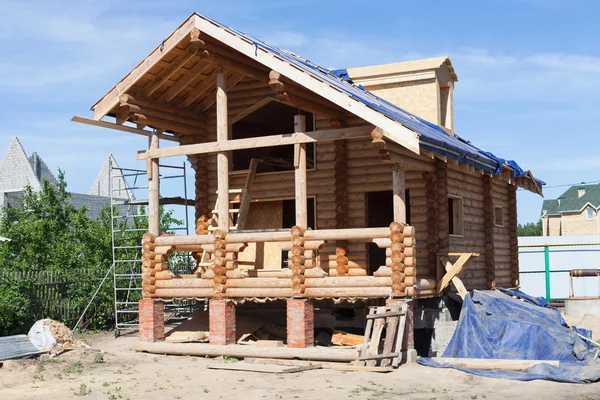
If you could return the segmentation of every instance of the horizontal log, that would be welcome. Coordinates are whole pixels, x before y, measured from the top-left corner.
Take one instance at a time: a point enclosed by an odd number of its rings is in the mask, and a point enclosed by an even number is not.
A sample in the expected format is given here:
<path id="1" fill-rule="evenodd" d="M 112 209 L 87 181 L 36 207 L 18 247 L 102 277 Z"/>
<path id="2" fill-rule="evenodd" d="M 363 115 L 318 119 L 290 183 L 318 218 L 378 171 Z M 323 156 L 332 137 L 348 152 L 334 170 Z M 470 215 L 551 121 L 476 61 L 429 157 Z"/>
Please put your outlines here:
<path id="1" fill-rule="evenodd" d="M 547 364 L 556 367 L 560 367 L 560 362 L 557 360 L 536 360 L 504 359 L 457 358 L 435 357 L 431 359 L 441 364 L 450 364 L 465 368 L 483 370 L 499 370 L 522 371 L 540 364 Z"/>
<path id="2" fill-rule="evenodd" d="M 315 288 L 319 287 L 324 288 L 335 288 L 364 287 L 391 287 L 391 279 L 387 277 L 361 276 L 344 276 L 342 277 L 307 278 L 306 278 L 304 284 L 306 288 Z"/>
<path id="3" fill-rule="evenodd" d="M 391 292 L 391 287 L 353 287 L 351 288 L 305 288 L 304 297 L 331 298 L 346 298 L 350 297 L 371 298 L 386 298 L 390 296 Z"/>
<path id="4" fill-rule="evenodd" d="M 302 359 L 314 361 L 325 361 L 348 362 L 358 359 L 359 353 L 357 349 L 345 349 L 322 347 L 296 348 L 282 347 L 264 347 L 241 345 L 219 345 L 199 343 L 170 343 L 162 341 L 160 342 L 138 342 L 136 346 L 136 351 L 160 354 L 164 354 L 209 357 L 228 356 L 238 358 L 252 357 L 261 358 L 292 359 Z"/>

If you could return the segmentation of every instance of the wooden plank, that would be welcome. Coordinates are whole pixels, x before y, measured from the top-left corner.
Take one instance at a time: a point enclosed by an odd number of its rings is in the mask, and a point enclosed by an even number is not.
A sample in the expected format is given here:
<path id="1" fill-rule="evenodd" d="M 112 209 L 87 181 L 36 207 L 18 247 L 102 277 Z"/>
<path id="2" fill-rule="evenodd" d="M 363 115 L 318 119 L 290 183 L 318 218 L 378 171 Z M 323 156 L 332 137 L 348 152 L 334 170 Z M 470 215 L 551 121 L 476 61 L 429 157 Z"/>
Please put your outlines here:
<path id="1" fill-rule="evenodd" d="M 365 357 L 367 354 L 368 350 L 368 346 L 372 331 L 373 325 L 373 319 L 367 319 L 364 335 L 363 345 L 361 350 L 360 357 Z M 375 315 L 376 313 L 376 308 L 374 307 L 370 307 L 369 310 L 369 314 L 367 315 Z M 363 363 L 359 363 L 364 366 L 364 361 Z"/>
<path id="2" fill-rule="evenodd" d="M 383 315 L 387 314 L 389 319 L 386 328 L 386 336 L 384 342 L 383 350 L 383 354 L 390 354 L 394 349 L 395 340 L 398 333 L 399 320 L 404 314 L 400 310 L 400 303 L 393 303 L 390 308 L 391 312 L 387 312 Z M 385 367 L 391 364 L 390 359 L 386 358 L 381 361 L 380 366 Z M 398 354 L 392 358 L 396 358 L 400 355 Z M 401 349 L 395 349 L 399 353 Z"/>
<path id="3" fill-rule="evenodd" d="M 377 355 L 379 350 L 379 344 L 381 339 L 381 335 L 385 324 L 385 319 L 381 318 L 375 320 L 373 326 L 373 330 L 368 346 L 366 357 Z M 366 361 L 366 366 L 373 367 L 377 364 L 376 359 Z M 382 314 L 386 312 L 385 306 L 380 306 L 382 307 L 377 307 L 377 314 Z"/>
<path id="4" fill-rule="evenodd" d="M 369 315 L 365 318 L 369 319 L 372 319 L 383 318 L 400 316 L 405 315 L 405 313 L 401 311 L 395 311 L 393 312 L 388 312 L 381 314 L 373 315 Z"/>
<path id="5" fill-rule="evenodd" d="M 250 206 L 251 198 L 252 198 L 251 193 L 252 185 L 258 164 L 258 159 L 252 158 L 250 162 L 248 173 L 244 187 L 242 191 L 242 196 L 240 204 L 239 209 L 238 217 L 236 227 L 237 230 L 241 230 L 245 229 L 247 219 Z"/>
<path id="6" fill-rule="evenodd" d="M 178 105 L 182 107 L 187 107 L 191 104 L 203 94 L 215 85 L 217 75 L 220 71 L 220 68 L 215 68 L 212 72 L 196 85 Z"/>
<path id="7" fill-rule="evenodd" d="M 331 339 L 331 343 L 335 345 L 346 346 L 357 346 L 363 343 L 364 339 L 364 336 L 349 333 L 340 331 L 334 331 Z"/>
<path id="8" fill-rule="evenodd" d="M 229 231 L 229 153 L 222 151 L 217 154 L 218 172 L 217 178 L 218 188 L 218 227 L 224 232 Z M 217 142 L 222 143 L 227 142 L 229 138 L 229 128 L 227 110 L 227 80 L 224 72 L 217 73 L 217 90 L 216 94 L 217 110 Z"/>
<path id="9" fill-rule="evenodd" d="M 290 367 L 278 365 L 266 364 L 259 364 L 240 362 L 233 362 L 235 363 L 217 364 L 209 365 L 208 369 L 226 370 L 233 371 L 258 372 L 259 373 L 292 373 L 321 368 L 322 367 L 318 364 L 310 366 Z"/>
<path id="10" fill-rule="evenodd" d="M 406 315 L 400 317 L 398 329 L 398 332 L 396 336 L 396 341 L 394 349 L 400 355 L 392 360 L 392 367 L 397 368 L 400 364 L 402 351 L 402 347 L 404 336 L 406 325 Z M 408 306 L 406 303 L 403 303 L 401 309 L 402 312 L 406 314 Z"/>
<path id="11" fill-rule="evenodd" d="M 186 87 L 194 80 L 209 68 L 212 67 L 210 64 L 206 64 L 200 61 L 189 71 L 184 75 L 172 86 L 160 97 L 160 102 L 168 103 L 174 98 Z"/>
<path id="12" fill-rule="evenodd" d="M 251 138 L 230 140 L 224 143 L 218 142 L 203 143 L 164 148 L 154 151 L 142 151 L 137 153 L 137 159 L 170 157 L 210 153 L 233 150 L 248 149 L 289 145 L 300 143 L 329 142 L 336 140 L 367 137 L 372 129 L 372 125 L 358 127 L 335 129 L 307 132 L 298 132 L 287 134 L 263 136 Z"/>
<path id="13" fill-rule="evenodd" d="M 196 17 L 192 15 L 159 45 L 126 76 L 101 99 L 92 108 L 94 111 L 94 119 L 98 121 L 111 111 L 119 103 L 119 96 L 126 92 L 164 56 L 177 46 L 193 29 L 197 21 Z"/>
<path id="14" fill-rule="evenodd" d="M 306 143 L 299 143 L 294 145 L 298 155 L 297 164 L 294 169 L 295 173 L 295 201 L 296 225 L 304 230 L 308 228 L 307 201 L 307 183 L 306 160 Z M 295 133 L 301 133 L 306 131 L 306 117 L 303 115 L 296 115 L 294 118 L 294 127 Z"/>
<path id="15" fill-rule="evenodd" d="M 370 356 L 360 357 L 359 358 L 360 361 L 367 360 L 382 360 L 382 363 L 384 359 L 395 358 L 401 355 L 399 354 L 401 353 L 387 353 L 383 353 Z"/>
<path id="16" fill-rule="evenodd" d="M 548 364 L 556 367 L 560 367 L 560 361 L 556 360 L 530 360 L 508 359 L 489 359 L 467 358 L 451 358 L 433 357 L 432 360 L 442 364 L 453 364 L 465 368 L 484 370 L 504 370 L 521 371 L 539 364 Z"/>
<path id="17" fill-rule="evenodd" d="M 104 121 L 99 121 L 92 119 L 84 117 L 78 116 L 72 116 L 71 121 L 84 124 L 100 127 L 136 134 L 148 137 L 154 132 L 145 130 L 124 125 L 121 125 Z M 163 140 L 173 141 L 178 142 L 179 138 L 172 135 L 162 133 L 158 133 L 159 138 Z"/>
<path id="18" fill-rule="evenodd" d="M 393 368 L 372 367 L 358 366 L 352 365 L 345 363 L 319 362 L 318 365 L 323 369 L 354 372 L 372 372 L 385 373 L 393 371 Z M 278 359 L 256 358 L 247 357 L 249 358 L 244 358 L 244 362 L 248 363 L 269 364 L 287 366 L 309 366 L 317 364 L 313 361 L 298 360 Z"/>
<path id="19" fill-rule="evenodd" d="M 143 88 L 141 92 L 142 97 L 146 98 L 150 96 L 164 84 L 178 71 L 189 61 L 197 54 L 197 49 L 191 46 L 188 49 L 172 62 L 166 69 L 162 71 Z"/>
<path id="20" fill-rule="evenodd" d="M 453 265 L 448 258 L 444 256 L 440 257 L 440 260 L 444 266 L 446 270 L 446 274 L 442 278 L 442 280 L 438 283 L 437 288 L 438 296 L 442 293 L 449 284 L 457 276 L 468 264 L 472 259 L 473 253 L 462 253 L 457 261 Z M 466 294 L 466 288 L 464 293 L 459 293 L 463 299 Z"/>

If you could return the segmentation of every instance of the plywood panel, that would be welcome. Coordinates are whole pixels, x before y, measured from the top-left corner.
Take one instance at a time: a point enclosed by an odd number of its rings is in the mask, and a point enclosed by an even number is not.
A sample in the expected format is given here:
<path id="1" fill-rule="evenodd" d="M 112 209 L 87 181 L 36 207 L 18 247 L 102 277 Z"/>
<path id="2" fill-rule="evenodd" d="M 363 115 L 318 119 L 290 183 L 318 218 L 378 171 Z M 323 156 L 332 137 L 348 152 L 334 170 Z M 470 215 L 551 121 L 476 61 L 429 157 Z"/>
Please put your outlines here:
<path id="1" fill-rule="evenodd" d="M 280 247 L 274 243 L 250 243 L 245 250 L 238 255 L 238 264 L 240 269 L 263 269 L 268 270 L 281 269 L 282 257 L 282 252 Z M 266 202 L 257 202 L 251 203 L 245 229 L 249 230 L 258 229 L 281 229 L 283 218 L 283 201 L 268 201 Z"/>

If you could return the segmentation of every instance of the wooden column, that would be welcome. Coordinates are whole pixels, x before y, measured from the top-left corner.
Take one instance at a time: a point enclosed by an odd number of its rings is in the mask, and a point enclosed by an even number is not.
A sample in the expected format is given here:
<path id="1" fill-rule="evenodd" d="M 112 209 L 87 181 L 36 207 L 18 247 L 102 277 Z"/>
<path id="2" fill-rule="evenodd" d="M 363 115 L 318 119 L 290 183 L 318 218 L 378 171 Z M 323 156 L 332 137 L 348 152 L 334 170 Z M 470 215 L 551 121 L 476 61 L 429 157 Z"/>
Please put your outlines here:
<path id="1" fill-rule="evenodd" d="M 514 185 L 509 185 L 509 207 L 508 211 L 509 217 L 509 230 L 510 240 L 511 262 L 511 268 L 512 274 L 511 274 L 513 286 L 517 286 L 520 284 L 519 279 L 519 268 L 518 245 L 517 220 L 517 187 Z"/>
<path id="2" fill-rule="evenodd" d="M 335 216 L 337 229 L 344 229 L 348 228 L 348 201 L 347 182 L 348 174 L 346 140 L 338 140 L 334 142 L 334 158 L 335 164 L 334 168 L 335 172 L 334 176 L 335 182 L 335 194 L 336 214 Z M 336 240 L 336 270 L 337 276 L 344 276 L 348 275 L 349 269 L 348 248 L 350 243 L 346 240 Z"/>
<path id="3" fill-rule="evenodd" d="M 159 171 L 159 158 L 153 158 L 150 162 L 150 170 L 148 176 L 149 180 L 148 191 L 149 233 L 156 235 L 160 234 L 159 200 L 160 194 Z M 151 135 L 149 147 L 151 149 L 159 149 L 159 132 L 155 130 Z"/>
<path id="4" fill-rule="evenodd" d="M 437 259 L 437 255 L 439 248 L 439 219 L 440 213 L 438 209 L 439 203 L 438 199 L 437 176 L 435 173 L 429 172 L 423 172 L 422 177 L 425 182 L 426 197 L 427 217 L 427 235 L 426 246 L 428 262 L 428 277 L 436 277 Z"/>
<path id="5" fill-rule="evenodd" d="M 449 252 L 449 226 L 448 203 L 448 168 L 447 163 L 442 160 L 436 159 L 436 175 L 437 205 L 438 240 L 437 245 L 437 253 L 441 255 L 447 255 Z M 446 272 L 439 266 L 437 267 L 438 272 L 436 278 L 439 281 Z"/>
<path id="6" fill-rule="evenodd" d="M 395 165 L 393 169 L 393 197 L 394 217 L 394 221 L 398 222 L 405 225 L 406 223 L 406 215 L 405 192 L 405 172 L 403 167 L 399 165 Z"/>
<path id="7" fill-rule="evenodd" d="M 294 145 L 295 186 L 296 225 L 304 230 L 308 228 L 307 205 L 307 182 L 306 161 L 306 143 Z M 294 118 L 294 132 L 306 132 L 306 121 L 304 115 L 296 115 Z"/>
<path id="8" fill-rule="evenodd" d="M 213 243 L 215 250 L 213 254 L 214 290 L 214 299 L 222 299 L 226 290 L 226 245 L 225 238 L 229 230 L 229 156 L 230 152 L 219 152 L 217 155 L 217 176 L 218 194 L 217 201 L 218 223 L 218 229 L 213 232 L 215 239 Z M 216 84 L 217 84 L 216 102 L 217 120 L 217 142 L 226 142 L 229 138 L 227 95 L 227 77 L 222 71 L 217 74 Z"/>
<path id="9" fill-rule="evenodd" d="M 483 175 L 484 208 L 484 224 L 485 246 L 486 283 L 487 287 L 490 289 L 495 287 L 495 261 L 494 238 L 494 207 L 492 199 L 492 177 L 488 175 Z"/>
<path id="10" fill-rule="evenodd" d="M 218 227 L 225 233 L 229 231 L 229 152 L 219 152 L 217 155 L 217 173 L 218 195 L 217 205 L 218 217 L 219 222 Z M 217 119 L 217 142 L 224 142 L 228 140 L 229 133 L 228 129 L 227 100 L 227 79 L 225 73 L 221 72 L 217 74 L 216 84 L 217 83 L 216 103 Z"/>

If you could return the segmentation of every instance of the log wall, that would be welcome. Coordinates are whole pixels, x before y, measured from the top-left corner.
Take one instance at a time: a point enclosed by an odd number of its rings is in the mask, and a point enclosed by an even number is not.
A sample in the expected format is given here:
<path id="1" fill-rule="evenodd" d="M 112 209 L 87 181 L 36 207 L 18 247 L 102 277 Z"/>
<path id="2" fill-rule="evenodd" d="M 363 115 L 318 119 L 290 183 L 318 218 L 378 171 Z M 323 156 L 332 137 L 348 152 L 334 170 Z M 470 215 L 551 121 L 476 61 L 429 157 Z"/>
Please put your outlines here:
<path id="1" fill-rule="evenodd" d="M 495 177 L 489 178 L 489 201 L 485 200 L 484 175 L 457 164 L 396 149 L 406 163 L 406 187 L 409 191 L 410 221 L 416 232 L 416 278 L 436 278 L 437 255 L 452 252 L 476 252 L 481 254 L 459 275 L 468 289 L 484 289 L 495 284 L 502 286 L 512 286 L 518 277 L 516 238 L 516 199 L 512 200 L 515 187 Z M 378 151 L 368 139 L 356 139 L 338 143 L 318 143 L 315 147 L 315 169 L 307 171 L 307 184 L 308 196 L 315 197 L 316 229 L 334 229 L 343 225 L 349 228 L 359 228 L 367 226 L 367 211 L 366 192 L 392 191 L 392 165 L 381 161 Z M 331 276 L 337 276 L 341 270 L 348 276 L 367 275 L 368 257 L 367 244 L 351 242 L 347 243 L 327 243 L 319 252 L 319 258 L 315 260 L 315 266 L 319 266 Z M 294 171 L 256 174 L 253 185 L 252 199 L 269 200 L 294 199 Z M 448 195 L 463 197 L 464 235 L 448 235 Z M 197 177 L 197 181 L 207 182 L 209 194 L 208 201 L 211 210 L 216 202 L 216 155 L 207 155 L 206 177 Z M 504 226 L 492 226 L 486 243 L 486 218 L 491 219 L 493 214 L 486 215 L 485 204 L 502 207 Z M 230 189 L 242 189 L 246 179 L 246 173 L 234 173 L 230 179 Z M 328 118 L 316 118 L 315 129 L 329 129 L 333 126 Z M 336 193 L 336 170 L 338 174 L 338 182 L 342 177 L 347 181 L 346 194 Z M 348 265 L 338 268 L 341 246 L 345 251 Z M 208 124 L 207 140 L 216 141 L 215 127 Z M 346 126 L 355 126 L 364 123 L 359 118 L 346 118 Z M 240 194 L 230 194 L 230 200 L 240 200 Z M 345 168 L 340 176 L 343 164 Z"/>
<path id="2" fill-rule="evenodd" d="M 458 275 L 468 289 L 487 289 L 485 262 L 484 204 L 483 175 L 477 172 L 473 172 L 449 162 L 447 172 L 448 194 L 463 198 L 463 235 L 449 235 L 449 252 L 472 252 L 482 254 Z"/>

